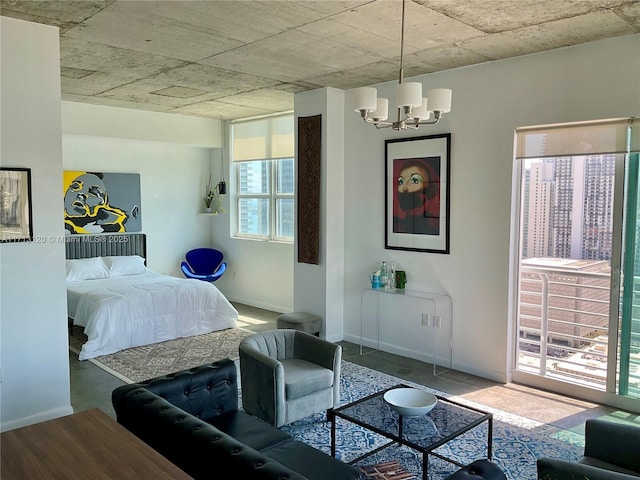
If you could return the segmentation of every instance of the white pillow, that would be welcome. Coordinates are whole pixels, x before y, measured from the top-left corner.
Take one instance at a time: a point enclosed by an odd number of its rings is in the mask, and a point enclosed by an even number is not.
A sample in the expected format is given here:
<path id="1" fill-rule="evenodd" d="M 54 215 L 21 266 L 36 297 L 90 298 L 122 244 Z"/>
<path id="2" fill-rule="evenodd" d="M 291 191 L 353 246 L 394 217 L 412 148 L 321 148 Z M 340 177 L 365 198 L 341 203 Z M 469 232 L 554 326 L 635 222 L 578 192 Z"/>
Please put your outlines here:
<path id="1" fill-rule="evenodd" d="M 97 279 L 109 277 L 109 270 L 103 261 L 102 257 L 92 257 L 94 258 L 78 259 L 66 259 L 66 275 L 67 281 L 76 281 Z"/>
<path id="2" fill-rule="evenodd" d="M 107 268 L 111 276 L 115 276 L 132 275 L 146 273 L 148 270 L 144 263 L 145 261 L 143 257 L 136 255 L 130 256 L 113 256 L 103 257 Z"/>

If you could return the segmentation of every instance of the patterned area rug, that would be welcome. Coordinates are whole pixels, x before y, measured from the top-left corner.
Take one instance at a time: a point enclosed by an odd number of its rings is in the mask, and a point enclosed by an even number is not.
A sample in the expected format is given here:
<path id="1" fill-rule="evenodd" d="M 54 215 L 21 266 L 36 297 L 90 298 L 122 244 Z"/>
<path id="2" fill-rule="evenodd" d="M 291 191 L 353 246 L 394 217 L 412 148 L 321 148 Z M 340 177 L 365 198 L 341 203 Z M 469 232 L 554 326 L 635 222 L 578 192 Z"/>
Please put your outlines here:
<path id="1" fill-rule="evenodd" d="M 181 370 L 190 368 L 225 358 L 229 358 L 234 360 L 238 358 L 238 346 L 241 340 L 253 332 L 240 328 L 230 328 L 219 331 L 197 336 L 177 339 L 150 345 L 127 349 L 113 354 L 101 356 L 88 360 L 127 383 L 134 383 Z M 73 333 L 69 338 L 71 351 L 78 353 L 87 338 L 82 332 L 82 328 L 74 326 Z"/>
<path id="2" fill-rule="evenodd" d="M 505 472 L 509 480 L 537 480 L 536 459 L 542 456 L 576 461 L 581 456 L 584 446 L 584 439 L 582 435 L 488 407 L 343 360 L 341 380 L 341 405 L 398 384 L 413 386 L 476 408 L 493 413 L 493 459 Z M 148 346 L 134 348 L 89 360 L 127 383 L 133 383 L 224 358 L 238 359 L 238 343 L 253 332 L 239 328 L 234 328 L 199 336 L 179 339 Z M 336 456 L 345 461 L 349 461 L 384 444 L 387 440 L 374 433 L 337 418 L 336 429 Z M 487 425 L 484 423 L 436 450 L 438 454 L 455 459 L 464 464 L 486 457 Z M 331 429 L 322 412 L 281 428 L 295 438 L 330 454 Z M 422 456 L 407 447 L 392 446 L 360 461 L 357 465 L 361 467 L 396 462 L 403 467 L 400 474 L 422 480 Z M 428 480 L 442 480 L 460 467 L 430 455 Z M 77 353 L 86 338 L 76 326 L 70 340 L 70 349 Z"/>
<path id="3" fill-rule="evenodd" d="M 400 383 L 423 389 L 440 396 L 454 399 L 458 402 L 493 413 L 493 459 L 504 471 L 509 480 L 537 480 L 536 459 L 542 456 L 576 461 L 581 455 L 584 447 L 584 439 L 582 435 L 494 409 L 352 363 L 343 360 L 341 382 L 341 403 L 344 404 Z M 372 450 L 388 441 L 378 435 L 338 418 L 336 426 L 336 457 L 348 461 Z M 487 438 L 487 423 L 482 424 L 469 432 L 437 449 L 437 453 L 466 464 L 480 458 L 486 458 Z M 281 428 L 294 437 L 330 454 L 331 427 L 325 420 L 325 413 L 320 413 Z M 397 461 L 417 479 L 422 479 L 422 456 L 409 448 L 393 446 L 362 460 L 356 465 L 361 466 Z M 429 456 L 428 480 L 442 480 L 460 467 L 433 456 Z"/>

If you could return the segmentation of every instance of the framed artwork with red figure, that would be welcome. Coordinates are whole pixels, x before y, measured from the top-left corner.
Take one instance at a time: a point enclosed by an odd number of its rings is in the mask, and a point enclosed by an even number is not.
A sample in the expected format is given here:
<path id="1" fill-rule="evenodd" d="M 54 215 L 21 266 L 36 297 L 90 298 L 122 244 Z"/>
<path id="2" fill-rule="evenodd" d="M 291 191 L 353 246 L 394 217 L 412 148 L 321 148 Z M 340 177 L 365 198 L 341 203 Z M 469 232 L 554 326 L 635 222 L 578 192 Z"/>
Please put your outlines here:
<path id="1" fill-rule="evenodd" d="M 390 249 L 427 252 L 449 254 L 450 176 L 450 159 L 451 133 L 427 136 L 385 140 L 385 248 Z"/>

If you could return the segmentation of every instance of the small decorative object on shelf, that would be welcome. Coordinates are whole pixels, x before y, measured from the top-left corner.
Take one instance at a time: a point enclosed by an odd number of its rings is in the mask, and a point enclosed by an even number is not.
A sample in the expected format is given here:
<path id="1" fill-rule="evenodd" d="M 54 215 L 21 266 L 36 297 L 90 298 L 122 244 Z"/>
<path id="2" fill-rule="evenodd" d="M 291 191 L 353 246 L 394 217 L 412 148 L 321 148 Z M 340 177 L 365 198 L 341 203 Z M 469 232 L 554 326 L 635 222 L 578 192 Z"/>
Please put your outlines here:
<path id="1" fill-rule="evenodd" d="M 212 186 L 210 175 L 205 188 L 203 200 L 204 204 L 204 213 L 208 213 L 216 215 L 221 213 L 225 213 L 225 210 L 222 204 L 222 195 L 226 194 L 226 182 L 222 181 L 217 184 Z"/>
<path id="2" fill-rule="evenodd" d="M 388 277 L 387 279 L 388 271 L 386 261 L 382 261 L 382 265 L 380 271 L 380 283 L 382 287 L 386 289 L 387 283 Z"/>
<path id="3" fill-rule="evenodd" d="M 387 281 L 385 285 L 385 289 L 388 291 L 395 291 L 396 287 L 396 277 L 395 262 L 391 261 L 387 270 Z"/>
<path id="4" fill-rule="evenodd" d="M 210 212 L 212 208 L 212 203 L 215 197 L 215 194 L 211 186 L 211 175 L 210 175 L 205 188 L 205 193 L 203 198 L 204 202 L 205 211 Z"/>
<path id="5" fill-rule="evenodd" d="M 374 289 L 378 289 L 381 287 L 380 274 L 380 270 L 378 270 L 369 275 L 369 278 L 371 282 L 371 287 Z"/>

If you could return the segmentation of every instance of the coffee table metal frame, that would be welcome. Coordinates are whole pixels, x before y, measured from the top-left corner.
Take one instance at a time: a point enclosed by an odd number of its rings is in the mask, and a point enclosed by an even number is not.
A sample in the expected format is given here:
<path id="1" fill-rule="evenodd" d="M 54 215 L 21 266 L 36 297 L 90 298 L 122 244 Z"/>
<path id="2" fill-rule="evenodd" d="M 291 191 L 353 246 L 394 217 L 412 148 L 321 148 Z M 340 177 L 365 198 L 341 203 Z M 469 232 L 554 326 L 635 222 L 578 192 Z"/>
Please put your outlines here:
<path id="1" fill-rule="evenodd" d="M 330 412 L 331 420 L 331 455 L 335 457 L 336 449 L 336 417 L 341 418 L 378 434 L 391 440 L 381 446 L 348 462 L 350 464 L 354 464 L 386 448 L 395 444 L 407 446 L 422 453 L 422 461 L 423 479 L 427 479 L 428 467 L 428 456 L 432 455 L 461 467 L 465 465 L 455 460 L 432 451 L 439 447 L 480 425 L 484 422 L 488 422 L 487 445 L 487 457 L 490 461 L 492 457 L 492 444 L 493 414 L 454 401 L 437 395 L 438 402 L 455 412 L 470 411 L 478 414 L 474 420 L 467 423 L 462 427 L 443 437 L 430 443 L 420 445 L 404 437 L 403 426 L 403 416 L 389 410 L 393 415 L 398 417 L 398 429 L 397 433 L 386 430 L 345 412 L 360 404 L 382 397 L 388 391 L 396 388 L 407 387 L 407 385 L 399 384 L 342 406 L 334 409 Z"/>

